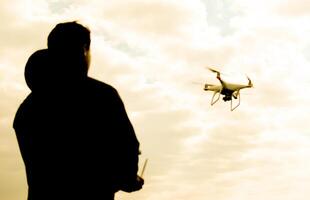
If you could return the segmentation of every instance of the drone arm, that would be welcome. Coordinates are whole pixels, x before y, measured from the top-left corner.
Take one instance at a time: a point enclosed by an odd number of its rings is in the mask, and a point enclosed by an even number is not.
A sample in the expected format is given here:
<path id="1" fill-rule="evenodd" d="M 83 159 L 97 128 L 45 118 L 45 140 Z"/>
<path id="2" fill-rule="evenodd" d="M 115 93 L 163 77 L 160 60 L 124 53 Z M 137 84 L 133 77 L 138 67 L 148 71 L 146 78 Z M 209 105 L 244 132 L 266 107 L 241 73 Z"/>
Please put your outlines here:
<path id="1" fill-rule="evenodd" d="M 216 73 L 216 77 L 221 83 L 223 86 L 223 82 L 220 76 L 221 73 L 218 71 L 214 69 L 209 67 L 209 70 L 213 72 L 214 73 Z"/>
<path id="2" fill-rule="evenodd" d="M 248 77 L 247 76 L 248 82 L 248 87 L 253 87 L 253 84 L 250 78 Z"/>
<path id="3" fill-rule="evenodd" d="M 223 81 L 221 77 L 220 78 L 220 73 L 217 73 L 217 78 L 220 82 L 222 86 L 222 87 L 227 88 L 227 83 Z"/>
<path id="4" fill-rule="evenodd" d="M 216 78 L 222 83 L 223 83 L 223 80 L 222 80 L 219 72 L 215 73 L 217 74 Z"/>

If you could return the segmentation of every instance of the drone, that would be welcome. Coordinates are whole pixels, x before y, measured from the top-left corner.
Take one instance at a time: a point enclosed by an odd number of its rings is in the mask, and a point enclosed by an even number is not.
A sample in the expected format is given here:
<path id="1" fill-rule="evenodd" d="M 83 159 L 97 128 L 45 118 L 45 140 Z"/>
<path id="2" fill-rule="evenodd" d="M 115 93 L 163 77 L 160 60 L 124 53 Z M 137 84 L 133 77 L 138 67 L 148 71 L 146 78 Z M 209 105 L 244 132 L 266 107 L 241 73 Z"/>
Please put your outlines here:
<path id="1" fill-rule="evenodd" d="M 205 92 L 206 91 L 214 91 L 211 101 L 211 105 L 213 106 L 219 100 L 220 96 L 220 95 L 224 95 L 223 100 L 224 101 L 231 101 L 230 107 L 231 111 L 235 110 L 240 104 L 241 100 L 240 95 L 240 90 L 246 88 L 252 88 L 253 86 L 251 79 L 247 76 L 248 82 L 248 84 L 246 85 L 229 83 L 225 81 L 221 78 L 221 73 L 218 71 L 211 68 L 207 68 L 218 76 L 215 77 L 220 81 L 221 85 L 215 85 L 206 83 L 204 87 Z M 234 106 L 233 105 L 233 99 L 238 99 L 238 103 Z M 217 98 L 215 96 L 218 94 Z"/>

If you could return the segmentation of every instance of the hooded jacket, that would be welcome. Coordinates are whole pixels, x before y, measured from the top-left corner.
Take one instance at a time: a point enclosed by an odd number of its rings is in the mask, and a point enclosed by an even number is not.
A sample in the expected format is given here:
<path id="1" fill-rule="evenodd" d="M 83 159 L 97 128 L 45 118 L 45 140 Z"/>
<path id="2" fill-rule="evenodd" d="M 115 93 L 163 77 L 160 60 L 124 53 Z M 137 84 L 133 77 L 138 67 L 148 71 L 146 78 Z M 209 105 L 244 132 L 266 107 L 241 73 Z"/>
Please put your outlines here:
<path id="1" fill-rule="evenodd" d="M 127 115 L 122 101 L 117 92 L 112 86 L 91 78 L 80 70 L 74 71 L 70 74 L 68 69 L 80 68 L 79 63 L 74 63 L 54 56 L 46 49 L 36 52 L 29 59 L 25 68 L 25 76 L 26 82 L 31 92 L 19 107 L 15 117 L 13 126 L 15 130 L 22 157 L 25 164 L 29 192 L 27 198 L 32 200 L 41 199 L 112 199 L 116 191 L 129 187 L 135 181 L 138 168 L 139 143 L 137 139 L 133 128 Z"/>

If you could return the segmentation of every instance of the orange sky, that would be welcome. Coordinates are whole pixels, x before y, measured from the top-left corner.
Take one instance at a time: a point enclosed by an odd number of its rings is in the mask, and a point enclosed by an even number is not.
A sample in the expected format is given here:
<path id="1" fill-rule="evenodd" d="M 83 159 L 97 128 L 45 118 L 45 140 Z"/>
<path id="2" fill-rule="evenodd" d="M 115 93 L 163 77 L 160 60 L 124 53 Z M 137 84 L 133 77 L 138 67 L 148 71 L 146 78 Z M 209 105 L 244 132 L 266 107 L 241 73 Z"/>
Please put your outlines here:
<path id="1" fill-rule="evenodd" d="M 294 200 L 307 200 L 310 195 L 310 160 L 310 130 L 307 121 L 309 117 L 309 96 L 310 30 L 310 3 L 305 0 L 231 0 L 117 0 L 111 1 L 89 0 L 3 0 L 0 4 L 0 20 L 2 25 L 0 29 L 0 111 L 0 200 L 15 200 L 26 199 L 27 189 L 24 169 L 12 126 L 12 121 L 18 106 L 29 92 L 23 77 L 24 66 L 31 53 L 40 48 L 46 48 L 46 39 L 49 32 L 59 21 L 78 20 L 92 30 L 92 61 L 90 75 L 117 88 L 126 106 L 127 111 L 141 143 L 141 168 L 143 159 L 149 158 L 149 163 L 145 173 L 146 182 L 143 190 L 132 194 L 118 193 L 116 199 L 123 200 L 135 199 L 140 200 L 203 200 L 207 199 L 226 200 Z M 213 66 L 225 73 L 224 79 L 246 83 L 246 75 L 251 77 L 255 87 L 251 89 L 245 89 L 241 94 L 241 106 L 231 113 L 229 104 L 222 101 L 211 107 L 210 102 L 212 94 L 202 91 L 204 82 L 217 83 L 215 75 L 206 70 L 206 66 Z M 198 81 L 201 85 L 191 84 Z"/>

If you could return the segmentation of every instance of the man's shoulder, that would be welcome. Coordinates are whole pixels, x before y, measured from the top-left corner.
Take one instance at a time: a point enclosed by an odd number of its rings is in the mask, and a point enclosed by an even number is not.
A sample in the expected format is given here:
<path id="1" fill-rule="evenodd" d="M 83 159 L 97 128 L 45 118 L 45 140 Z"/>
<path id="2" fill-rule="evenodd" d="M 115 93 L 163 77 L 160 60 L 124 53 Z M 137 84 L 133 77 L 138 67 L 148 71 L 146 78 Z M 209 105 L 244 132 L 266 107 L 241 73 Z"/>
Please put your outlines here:
<path id="1" fill-rule="evenodd" d="M 117 93 L 117 90 L 112 86 L 108 84 L 93 78 L 89 77 L 87 79 L 87 86 L 90 87 L 88 88 L 97 92 L 113 93 Z"/>

